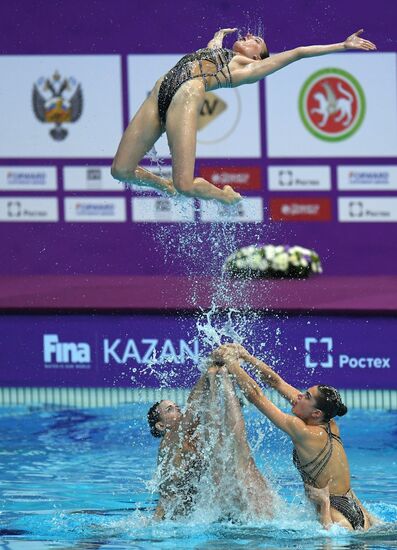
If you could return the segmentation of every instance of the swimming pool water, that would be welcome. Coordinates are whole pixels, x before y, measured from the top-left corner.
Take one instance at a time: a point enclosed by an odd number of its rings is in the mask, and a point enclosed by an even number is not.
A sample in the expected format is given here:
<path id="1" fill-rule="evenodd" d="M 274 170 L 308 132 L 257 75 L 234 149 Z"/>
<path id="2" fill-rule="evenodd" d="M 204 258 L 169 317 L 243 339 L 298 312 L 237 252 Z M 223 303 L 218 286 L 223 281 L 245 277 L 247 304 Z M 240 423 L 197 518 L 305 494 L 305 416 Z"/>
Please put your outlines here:
<path id="1" fill-rule="evenodd" d="M 170 549 L 299 548 L 356 548 L 397 548 L 397 411 L 352 411 L 339 422 L 352 473 L 352 486 L 369 510 L 387 523 L 362 534 L 349 534 L 335 526 L 329 533 L 321 529 L 304 497 L 300 480 L 291 463 L 291 445 L 285 436 L 250 408 L 244 408 L 250 440 L 258 465 L 270 480 L 284 502 L 273 520 L 259 524 L 233 524 L 212 522 L 210 510 L 203 510 L 190 520 L 154 524 L 150 522 L 156 499 L 149 486 L 155 472 L 158 441 L 151 437 L 146 426 L 146 414 L 149 404 L 131 404 L 114 408 L 75 410 L 52 410 L 17 407 L 0 409 L 0 430 L 2 442 L 0 454 L 0 541 L 0 547 L 8 550 L 60 548 L 75 549 Z"/>

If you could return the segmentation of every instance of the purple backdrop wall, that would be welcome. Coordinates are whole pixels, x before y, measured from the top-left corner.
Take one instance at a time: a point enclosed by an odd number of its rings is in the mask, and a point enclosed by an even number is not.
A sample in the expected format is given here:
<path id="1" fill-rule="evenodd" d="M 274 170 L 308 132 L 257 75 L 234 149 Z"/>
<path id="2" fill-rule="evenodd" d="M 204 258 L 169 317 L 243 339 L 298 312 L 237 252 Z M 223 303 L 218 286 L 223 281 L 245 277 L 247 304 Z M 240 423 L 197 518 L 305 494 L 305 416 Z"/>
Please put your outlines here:
<path id="1" fill-rule="evenodd" d="M 0 373 L 0 386 L 93 387 L 191 387 L 198 376 L 199 366 L 214 346 L 207 342 L 203 333 L 198 330 L 195 316 L 182 316 L 151 314 L 136 314 L 132 316 L 86 315 L 54 316 L 39 315 L 31 316 L 15 315 L 0 319 L 0 351 L 2 362 Z M 249 334 L 245 346 L 264 359 L 292 384 L 301 387 L 322 383 L 335 385 L 341 388 L 397 388 L 396 345 L 395 341 L 396 321 L 393 317 L 357 317 L 346 318 L 335 316 L 276 316 L 249 319 L 246 330 Z"/>
<path id="2" fill-rule="evenodd" d="M 130 0 L 100 1 L 86 0 L 82 2 L 71 0 L 67 2 L 25 1 L 3 3 L 1 13 L 0 53 L 4 55 L 39 54 L 122 54 L 125 78 L 127 53 L 184 53 L 202 47 L 218 27 L 236 26 L 242 29 L 263 29 L 271 51 L 279 51 L 303 44 L 336 42 L 361 27 L 365 28 L 369 38 L 378 44 L 380 51 L 397 51 L 396 6 L 394 0 L 381 0 L 375 4 L 356 0 L 310 1 L 244 2 L 175 0 L 172 4 L 156 0 L 147 5 Z M 202 273 L 205 264 L 193 255 L 184 254 L 181 259 L 165 262 L 157 227 L 135 223 L 102 224 L 68 224 L 62 221 L 55 224 L 1 223 L 0 274 L 97 274 Z M 335 218 L 337 195 L 333 190 L 331 194 L 333 221 L 315 222 L 269 222 L 265 211 L 265 224 L 253 226 L 248 224 L 236 231 L 236 244 L 248 244 L 259 235 L 260 240 L 284 243 L 296 243 L 315 248 L 324 259 L 327 274 L 395 274 L 397 265 L 394 249 L 396 232 L 395 223 L 341 224 Z M 57 165 L 60 183 L 58 197 L 64 198 L 61 165 L 110 164 L 110 158 L 49 160 L 24 158 L 22 151 L 20 160 L 1 158 L 0 165 Z M 252 161 L 223 159 L 214 161 L 198 160 L 197 167 L 220 164 L 227 166 L 235 164 L 261 166 L 264 175 L 269 164 L 277 164 L 277 159 L 268 160 L 264 157 Z M 396 157 L 386 157 L 381 159 L 343 159 L 345 164 L 396 164 Z M 305 164 L 330 164 L 334 190 L 337 160 L 305 160 Z M 194 231 L 204 240 L 209 230 L 205 224 L 196 224 Z M 169 235 L 178 240 L 181 226 L 169 225 Z M 127 122 L 126 83 L 124 79 L 124 122 Z M 269 192 L 264 184 L 261 194 L 268 204 Z M 300 159 L 283 159 L 284 164 L 300 164 Z M 16 107 L 10 105 L 10 116 Z"/>

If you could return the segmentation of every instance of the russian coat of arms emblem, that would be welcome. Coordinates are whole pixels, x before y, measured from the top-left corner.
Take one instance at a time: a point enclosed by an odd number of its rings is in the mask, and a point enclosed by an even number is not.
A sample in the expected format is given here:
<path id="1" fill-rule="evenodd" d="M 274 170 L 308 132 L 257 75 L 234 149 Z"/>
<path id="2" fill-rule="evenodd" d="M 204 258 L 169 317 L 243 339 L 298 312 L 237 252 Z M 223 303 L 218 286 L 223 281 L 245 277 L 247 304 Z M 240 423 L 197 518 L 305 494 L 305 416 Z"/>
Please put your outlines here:
<path id="1" fill-rule="evenodd" d="M 81 117 L 83 106 L 83 97 L 81 85 L 74 77 L 62 78 L 57 70 L 51 78 L 40 77 L 33 87 L 32 99 L 34 112 L 37 119 L 44 123 L 52 123 L 55 125 L 49 132 L 52 138 L 57 141 L 61 141 L 65 139 L 68 134 L 68 130 L 62 126 L 65 123 L 72 123 L 77 121 Z"/>

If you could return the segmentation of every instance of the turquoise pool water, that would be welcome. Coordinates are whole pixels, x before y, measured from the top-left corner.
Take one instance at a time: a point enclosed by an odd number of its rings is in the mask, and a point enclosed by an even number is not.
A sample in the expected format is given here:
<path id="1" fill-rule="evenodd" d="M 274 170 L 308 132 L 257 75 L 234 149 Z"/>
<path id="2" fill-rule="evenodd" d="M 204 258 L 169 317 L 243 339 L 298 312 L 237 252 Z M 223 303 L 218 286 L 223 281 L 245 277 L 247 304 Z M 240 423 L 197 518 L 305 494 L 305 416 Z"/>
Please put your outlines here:
<path id="1" fill-rule="evenodd" d="M 291 445 L 284 436 L 253 410 L 245 410 L 250 439 L 258 465 L 269 477 L 284 502 L 272 521 L 259 524 L 233 524 L 212 522 L 210 510 L 203 510 L 190 521 L 152 524 L 150 518 L 155 505 L 156 495 L 151 493 L 150 482 L 155 470 L 158 441 L 151 437 L 146 426 L 147 404 L 132 404 L 113 408 L 49 411 L 41 408 L 31 409 L 20 407 L 0 409 L 0 430 L 2 441 L 0 456 L 0 487 L 1 499 L 0 522 L 0 548 L 10 550 L 59 548 L 66 549 L 236 549 L 287 548 L 324 549 L 343 548 L 366 549 L 397 548 L 397 412 L 377 411 L 352 411 L 339 422 L 352 469 L 352 487 L 371 511 L 386 523 L 365 534 L 349 534 L 337 527 L 328 532 L 321 529 L 310 508 L 305 502 L 300 481 L 290 459 Z"/>

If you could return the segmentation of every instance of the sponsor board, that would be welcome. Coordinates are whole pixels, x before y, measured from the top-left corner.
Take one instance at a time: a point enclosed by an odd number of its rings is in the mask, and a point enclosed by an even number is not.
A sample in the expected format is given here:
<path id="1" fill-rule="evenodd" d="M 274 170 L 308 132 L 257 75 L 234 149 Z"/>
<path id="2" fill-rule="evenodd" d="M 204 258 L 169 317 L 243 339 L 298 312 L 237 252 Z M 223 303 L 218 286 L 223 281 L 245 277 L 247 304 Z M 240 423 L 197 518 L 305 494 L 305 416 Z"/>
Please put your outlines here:
<path id="1" fill-rule="evenodd" d="M 332 218 L 332 213 L 331 200 L 328 198 L 300 198 L 287 199 L 281 198 L 270 199 L 270 216 L 273 221 L 330 221 Z"/>
<path id="2" fill-rule="evenodd" d="M 41 198 L 16 196 L 14 197 L 8 197 L 0 198 L 0 222 L 57 222 L 59 218 L 58 215 L 58 198 L 39 197 Z"/>
<path id="3" fill-rule="evenodd" d="M 228 167 L 208 166 L 201 166 L 199 170 L 199 175 L 205 179 L 218 187 L 222 187 L 226 185 L 231 185 L 236 191 L 246 191 L 248 190 L 257 191 L 262 189 L 262 175 L 260 166 L 232 166 Z"/>
<path id="4" fill-rule="evenodd" d="M 334 349 L 334 339 L 328 336 L 326 337 L 307 337 L 304 339 L 305 355 L 305 367 L 309 369 L 323 368 L 328 369 L 391 369 L 393 358 L 382 354 L 373 355 L 363 354 L 358 355 L 351 353 L 347 345 L 337 345 L 338 349 Z"/>
<path id="5" fill-rule="evenodd" d="M 197 145 L 196 158 L 259 158 L 261 154 L 260 128 L 259 83 L 237 88 L 219 89 L 206 94 L 198 122 Z M 159 55 L 146 54 L 128 56 L 129 114 L 131 119 L 152 89 L 159 76 L 169 71 L 181 57 L 180 55 Z M 170 157 L 166 136 L 164 135 L 155 145 L 156 152 L 162 157 Z"/>
<path id="6" fill-rule="evenodd" d="M 338 157 L 388 157 L 397 155 L 397 116 L 396 53 L 387 52 L 364 56 L 358 53 L 336 54 L 306 59 L 272 75 L 271 78 L 265 79 L 266 94 L 267 145 L 269 157 L 293 158 Z"/>
<path id="7" fill-rule="evenodd" d="M 397 166 L 383 165 L 365 165 L 361 166 L 337 166 L 337 182 L 338 190 L 355 191 L 380 191 L 397 190 Z"/>
<path id="8" fill-rule="evenodd" d="M 171 223 L 194 222 L 195 218 L 194 201 L 190 199 L 183 199 L 177 200 L 164 197 L 134 197 L 132 200 L 132 222 Z"/>
<path id="9" fill-rule="evenodd" d="M 60 316 L 37 314 L 33 325 L 28 315 L 0 315 L 0 350 L 3 367 L 0 371 L 1 386 L 66 387 L 180 387 L 191 388 L 200 373 L 199 367 L 213 349 L 214 343 L 203 337 L 206 317 L 204 312 L 199 324 L 196 314 L 180 316 L 161 312 L 140 314 L 136 312 L 132 315 L 68 315 Z M 251 336 L 245 344 L 253 354 L 272 366 L 288 382 L 297 388 L 306 388 L 318 384 L 328 384 L 342 389 L 357 388 L 381 389 L 396 388 L 397 382 L 396 345 L 395 338 L 397 319 L 390 316 L 326 316 L 317 315 L 288 316 L 278 315 L 266 317 L 266 330 L 263 329 L 263 319 L 248 319 L 243 331 Z M 218 314 L 217 319 L 238 333 L 241 326 L 241 316 L 227 312 Z"/>
<path id="10" fill-rule="evenodd" d="M 356 196 L 352 197 L 338 197 L 338 221 L 343 222 L 397 222 L 397 197 L 365 197 Z"/>
<path id="11" fill-rule="evenodd" d="M 327 191 L 331 190 L 331 171 L 329 166 L 268 166 L 268 185 L 270 191 Z"/>
<path id="12" fill-rule="evenodd" d="M 65 166 L 63 170 L 64 186 L 64 191 L 116 191 L 121 192 L 125 190 L 123 184 L 113 179 L 110 173 L 110 166 Z"/>
<path id="13" fill-rule="evenodd" d="M 0 191 L 55 191 L 57 188 L 57 176 L 55 167 L 41 166 L 0 166 Z"/>
<path id="14" fill-rule="evenodd" d="M 0 56 L 0 73 L 7 76 L 2 82 L 2 100 L 0 104 L 0 118 L 2 122 L 2 133 L 8 137 L 0 141 L 0 157 L 15 158 L 96 158 L 113 157 L 115 146 L 119 141 L 123 131 L 122 114 L 121 57 L 114 55 L 42 55 L 18 56 Z"/>
<path id="15" fill-rule="evenodd" d="M 100 197 L 94 197 L 90 198 L 82 197 L 67 197 L 64 202 L 65 218 L 66 222 L 126 222 L 126 206 L 124 198 Z"/>
<path id="16" fill-rule="evenodd" d="M 200 201 L 200 221 L 205 222 L 234 223 L 256 223 L 263 222 L 264 215 L 263 212 L 263 199 L 259 197 L 247 197 L 234 206 L 220 204 L 213 201 Z"/>

